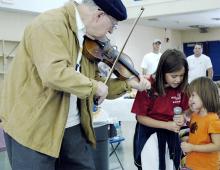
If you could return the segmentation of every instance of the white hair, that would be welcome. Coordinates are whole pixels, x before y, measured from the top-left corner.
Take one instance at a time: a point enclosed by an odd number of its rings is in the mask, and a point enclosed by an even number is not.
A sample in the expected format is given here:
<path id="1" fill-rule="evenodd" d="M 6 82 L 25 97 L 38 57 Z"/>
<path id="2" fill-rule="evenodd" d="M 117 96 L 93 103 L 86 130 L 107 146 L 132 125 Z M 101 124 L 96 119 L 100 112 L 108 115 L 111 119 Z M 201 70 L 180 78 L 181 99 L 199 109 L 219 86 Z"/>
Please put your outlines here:
<path id="1" fill-rule="evenodd" d="M 79 4 L 85 4 L 91 6 L 97 6 L 93 0 L 68 0 L 71 2 L 77 2 Z"/>

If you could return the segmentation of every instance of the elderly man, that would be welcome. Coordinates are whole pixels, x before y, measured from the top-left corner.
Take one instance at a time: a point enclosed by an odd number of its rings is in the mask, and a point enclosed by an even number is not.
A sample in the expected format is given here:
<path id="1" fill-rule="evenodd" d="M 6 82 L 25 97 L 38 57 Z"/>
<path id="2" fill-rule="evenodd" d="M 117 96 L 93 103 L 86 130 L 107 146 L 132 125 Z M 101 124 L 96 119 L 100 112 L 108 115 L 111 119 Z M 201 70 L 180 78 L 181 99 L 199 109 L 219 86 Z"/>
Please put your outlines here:
<path id="1" fill-rule="evenodd" d="M 108 32 L 112 33 L 118 21 L 126 20 L 127 16 L 126 9 L 120 0 L 83 0 L 80 4 L 74 1 L 70 1 L 63 7 L 45 12 L 40 15 L 26 28 L 17 53 L 5 80 L 5 85 L 3 91 L 3 96 L 0 115 L 5 133 L 5 137 L 10 164 L 13 170 L 94 170 L 95 167 L 90 147 L 95 144 L 95 137 L 92 125 L 92 117 L 93 99 L 97 97 L 99 104 L 106 98 L 116 98 L 132 88 L 143 90 L 147 88 L 147 82 L 142 76 L 139 81 L 135 78 L 124 81 L 118 79 L 110 80 L 107 85 L 103 83 L 98 75 L 98 69 L 97 64 L 88 60 L 80 50 L 83 46 L 83 38 L 85 34 L 92 39 L 96 39 L 103 38 Z"/>

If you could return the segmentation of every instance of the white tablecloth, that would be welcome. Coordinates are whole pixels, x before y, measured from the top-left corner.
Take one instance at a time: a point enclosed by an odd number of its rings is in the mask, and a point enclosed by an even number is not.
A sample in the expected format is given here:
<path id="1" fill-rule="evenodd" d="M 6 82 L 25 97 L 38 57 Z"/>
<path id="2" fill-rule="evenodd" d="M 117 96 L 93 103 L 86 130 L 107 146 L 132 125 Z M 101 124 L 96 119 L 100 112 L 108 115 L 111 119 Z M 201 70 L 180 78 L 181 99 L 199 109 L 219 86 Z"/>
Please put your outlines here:
<path id="1" fill-rule="evenodd" d="M 135 114 L 131 113 L 131 108 L 133 104 L 134 99 L 124 99 L 124 97 L 122 97 L 117 99 L 111 100 L 107 100 L 107 99 L 100 105 L 102 109 L 109 113 L 110 117 L 115 117 L 120 121 L 134 121 L 135 119 Z"/>

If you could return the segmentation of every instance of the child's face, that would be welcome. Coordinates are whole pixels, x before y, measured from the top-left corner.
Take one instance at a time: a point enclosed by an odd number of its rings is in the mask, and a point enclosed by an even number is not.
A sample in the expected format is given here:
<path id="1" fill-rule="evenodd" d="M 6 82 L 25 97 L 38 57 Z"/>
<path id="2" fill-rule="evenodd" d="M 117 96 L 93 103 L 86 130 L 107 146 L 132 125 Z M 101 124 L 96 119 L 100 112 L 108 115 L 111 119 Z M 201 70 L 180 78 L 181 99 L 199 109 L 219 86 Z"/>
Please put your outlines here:
<path id="1" fill-rule="evenodd" d="M 184 77 L 185 72 L 185 68 L 183 66 L 182 69 L 178 71 L 170 73 L 166 73 L 165 76 L 165 78 L 167 85 L 173 88 L 175 88 L 179 86 L 182 82 Z"/>
<path id="2" fill-rule="evenodd" d="M 189 106 L 192 111 L 197 112 L 201 112 L 199 111 L 203 108 L 203 104 L 201 99 L 196 92 L 194 92 L 190 95 L 189 102 Z"/>

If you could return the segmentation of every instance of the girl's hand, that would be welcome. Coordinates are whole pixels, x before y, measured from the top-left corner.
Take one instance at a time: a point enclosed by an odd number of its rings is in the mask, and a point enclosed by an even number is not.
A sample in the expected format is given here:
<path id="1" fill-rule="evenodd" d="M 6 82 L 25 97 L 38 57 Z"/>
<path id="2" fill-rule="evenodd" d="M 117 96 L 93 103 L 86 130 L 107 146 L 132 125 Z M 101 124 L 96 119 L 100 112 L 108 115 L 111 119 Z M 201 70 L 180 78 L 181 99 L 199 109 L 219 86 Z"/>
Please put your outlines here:
<path id="1" fill-rule="evenodd" d="M 186 142 L 182 142 L 181 145 L 181 147 L 184 153 L 192 152 L 193 150 L 193 144 L 188 143 Z"/>
<path id="2" fill-rule="evenodd" d="M 180 115 L 174 115 L 173 119 L 175 123 L 179 126 L 183 126 L 183 125 L 185 122 L 185 118 L 183 114 L 178 114 Z"/>
<path id="3" fill-rule="evenodd" d="M 166 123 L 168 123 L 167 129 L 176 133 L 179 133 L 180 127 L 181 126 L 178 126 L 174 121 L 170 121 Z"/>

